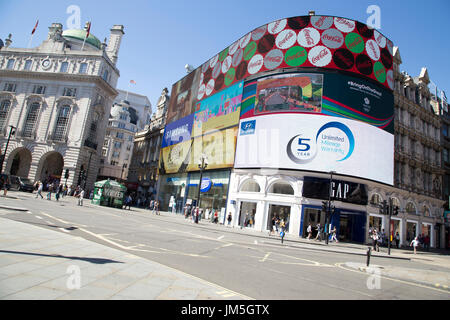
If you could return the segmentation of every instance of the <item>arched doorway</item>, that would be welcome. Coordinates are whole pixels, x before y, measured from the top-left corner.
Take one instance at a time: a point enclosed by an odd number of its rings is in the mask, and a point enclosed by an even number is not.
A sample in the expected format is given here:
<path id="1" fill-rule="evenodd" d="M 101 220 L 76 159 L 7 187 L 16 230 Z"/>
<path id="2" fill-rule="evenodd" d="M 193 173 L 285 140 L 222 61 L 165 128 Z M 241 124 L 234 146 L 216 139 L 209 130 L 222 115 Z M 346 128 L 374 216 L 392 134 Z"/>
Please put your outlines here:
<path id="1" fill-rule="evenodd" d="M 40 163 L 38 169 L 36 178 L 42 181 L 51 181 L 60 180 L 63 172 L 64 160 L 61 154 L 55 151 L 46 154 L 41 158 Z"/>
<path id="2" fill-rule="evenodd" d="M 30 150 L 23 148 L 19 148 L 13 151 L 12 151 L 9 157 L 8 162 L 9 174 L 25 178 L 28 178 L 29 173 L 31 165 L 32 157 Z"/>

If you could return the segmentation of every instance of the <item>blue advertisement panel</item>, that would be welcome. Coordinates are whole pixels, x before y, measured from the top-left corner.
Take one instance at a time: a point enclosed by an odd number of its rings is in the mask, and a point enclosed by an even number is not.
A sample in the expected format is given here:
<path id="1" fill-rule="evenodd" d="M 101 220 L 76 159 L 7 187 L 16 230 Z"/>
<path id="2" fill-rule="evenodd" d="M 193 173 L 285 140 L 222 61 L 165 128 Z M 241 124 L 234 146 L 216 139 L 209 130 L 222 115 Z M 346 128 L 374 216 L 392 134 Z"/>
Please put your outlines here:
<path id="1" fill-rule="evenodd" d="M 192 114 L 179 120 L 166 125 L 162 143 L 162 148 L 164 148 L 176 144 L 187 141 L 191 139 L 191 135 L 194 118 L 194 114 Z"/>

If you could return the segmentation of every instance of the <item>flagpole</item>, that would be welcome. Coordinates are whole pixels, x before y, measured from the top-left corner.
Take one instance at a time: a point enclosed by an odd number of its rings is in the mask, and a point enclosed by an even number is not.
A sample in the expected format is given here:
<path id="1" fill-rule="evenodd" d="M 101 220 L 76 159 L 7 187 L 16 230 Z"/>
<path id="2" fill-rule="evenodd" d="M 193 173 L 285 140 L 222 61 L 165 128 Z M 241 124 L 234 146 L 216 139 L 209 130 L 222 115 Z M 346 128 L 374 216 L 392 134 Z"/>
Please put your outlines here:
<path id="1" fill-rule="evenodd" d="M 29 41 L 28 46 L 28 48 L 31 48 L 32 41 L 34 34 L 32 34 Z"/>

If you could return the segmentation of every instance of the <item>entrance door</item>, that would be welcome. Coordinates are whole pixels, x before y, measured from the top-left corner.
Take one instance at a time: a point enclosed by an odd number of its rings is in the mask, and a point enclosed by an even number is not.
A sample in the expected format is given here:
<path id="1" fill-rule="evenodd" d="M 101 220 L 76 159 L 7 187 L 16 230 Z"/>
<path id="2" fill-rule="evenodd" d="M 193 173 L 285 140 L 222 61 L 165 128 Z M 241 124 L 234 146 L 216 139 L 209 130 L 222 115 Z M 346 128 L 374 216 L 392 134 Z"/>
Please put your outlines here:
<path id="1" fill-rule="evenodd" d="M 365 239 L 366 231 L 366 214 L 363 212 L 347 212 L 341 211 L 338 216 L 333 217 L 331 223 L 332 227 L 336 226 L 337 231 L 338 235 L 338 240 L 346 242 L 351 242 L 364 243 Z"/>
<path id="2" fill-rule="evenodd" d="M 353 220 L 346 214 L 341 214 L 340 219 L 339 239 L 339 241 L 347 241 L 345 242 L 351 241 L 352 237 L 351 235 L 352 225 Z"/>
<path id="3" fill-rule="evenodd" d="M 317 234 L 316 228 L 319 222 L 322 229 L 324 228 L 325 220 L 325 213 L 324 213 L 319 209 L 310 208 L 306 208 L 305 207 L 303 216 L 304 216 L 302 224 L 303 225 L 302 230 L 302 235 L 305 239 L 307 237 L 307 233 L 306 231 L 309 224 L 311 224 L 313 232 L 312 236 L 315 238 Z"/>

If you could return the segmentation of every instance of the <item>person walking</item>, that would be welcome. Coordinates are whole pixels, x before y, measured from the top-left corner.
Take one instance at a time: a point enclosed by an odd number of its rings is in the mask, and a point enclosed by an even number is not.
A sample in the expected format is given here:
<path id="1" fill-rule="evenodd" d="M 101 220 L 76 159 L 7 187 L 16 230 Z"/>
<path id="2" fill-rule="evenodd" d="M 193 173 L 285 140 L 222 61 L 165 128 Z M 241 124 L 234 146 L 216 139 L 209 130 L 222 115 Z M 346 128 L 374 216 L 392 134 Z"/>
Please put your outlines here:
<path id="1" fill-rule="evenodd" d="M 232 215 L 230 211 L 229 214 L 227 218 L 228 224 L 229 227 L 231 224 L 232 219 Z"/>
<path id="2" fill-rule="evenodd" d="M 132 198 L 130 194 L 126 197 L 125 202 L 124 210 L 125 208 L 125 211 L 128 206 L 128 210 L 132 210 L 131 209 Z"/>
<path id="3" fill-rule="evenodd" d="M 43 190 L 43 183 L 39 181 L 37 183 L 38 190 L 37 188 L 36 198 L 38 198 L 38 196 L 40 196 L 42 200 L 43 198 L 42 192 Z"/>
<path id="4" fill-rule="evenodd" d="M 78 195 L 78 204 L 79 206 L 83 206 L 83 201 L 85 193 L 84 189 L 81 189 L 80 193 Z"/>
<path id="5" fill-rule="evenodd" d="M 316 238 L 315 236 L 315 240 L 321 241 L 321 233 L 322 229 L 320 223 L 318 223 L 316 227 L 317 233 Z"/>
<path id="6" fill-rule="evenodd" d="M 155 201 L 156 213 L 156 215 L 160 215 L 159 208 L 159 201 Z"/>
<path id="7" fill-rule="evenodd" d="M 410 246 L 413 246 L 414 250 L 414 255 L 416 255 L 418 244 L 419 246 L 419 240 L 417 236 L 411 241 Z"/>
<path id="8" fill-rule="evenodd" d="M 337 233 L 336 226 L 333 226 L 333 229 L 331 231 L 332 235 L 331 240 L 332 243 L 333 241 L 333 239 L 336 243 L 338 242 L 337 237 Z"/>
<path id="9" fill-rule="evenodd" d="M 53 186 L 52 184 L 48 183 L 47 187 L 48 186 L 47 200 L 51 200 L 51 197 Z"/>
<path id="10" fill-rule="evenodd" d="M 372 231 L 373 250 L 379 252 L 379 244 L 378 239 L 379 241 L 379 236 L 377 230 L 374 228 Z"/>
<path id="11" fill-rule="evenodd" d="M 219 214 L 218 216 L 218 210 L 216 210 L 214 214 L 214 223 L 217 224 L 218 222 L 218 218 Z"/>
<path id="12" fill-rule="evenodd" d="M 62 185 L 59 185 L 56 190 L 55 197 L 57 202 L 59 202 L 60 194 L 62 190 Z"/>
<path id="13" fill-rule="evenodd" d="M 399 248 L 400 237 L 398 231 L 395 236 L 395 240 L 397 249 Z"/>
<path id="14" fill-rule="evenodd" d="M 311 223 L 309 223 L 307 229 L 308 236 L 307 237 L 308 242 L 311 238 L 312 236 L 312 228 Z"/>

